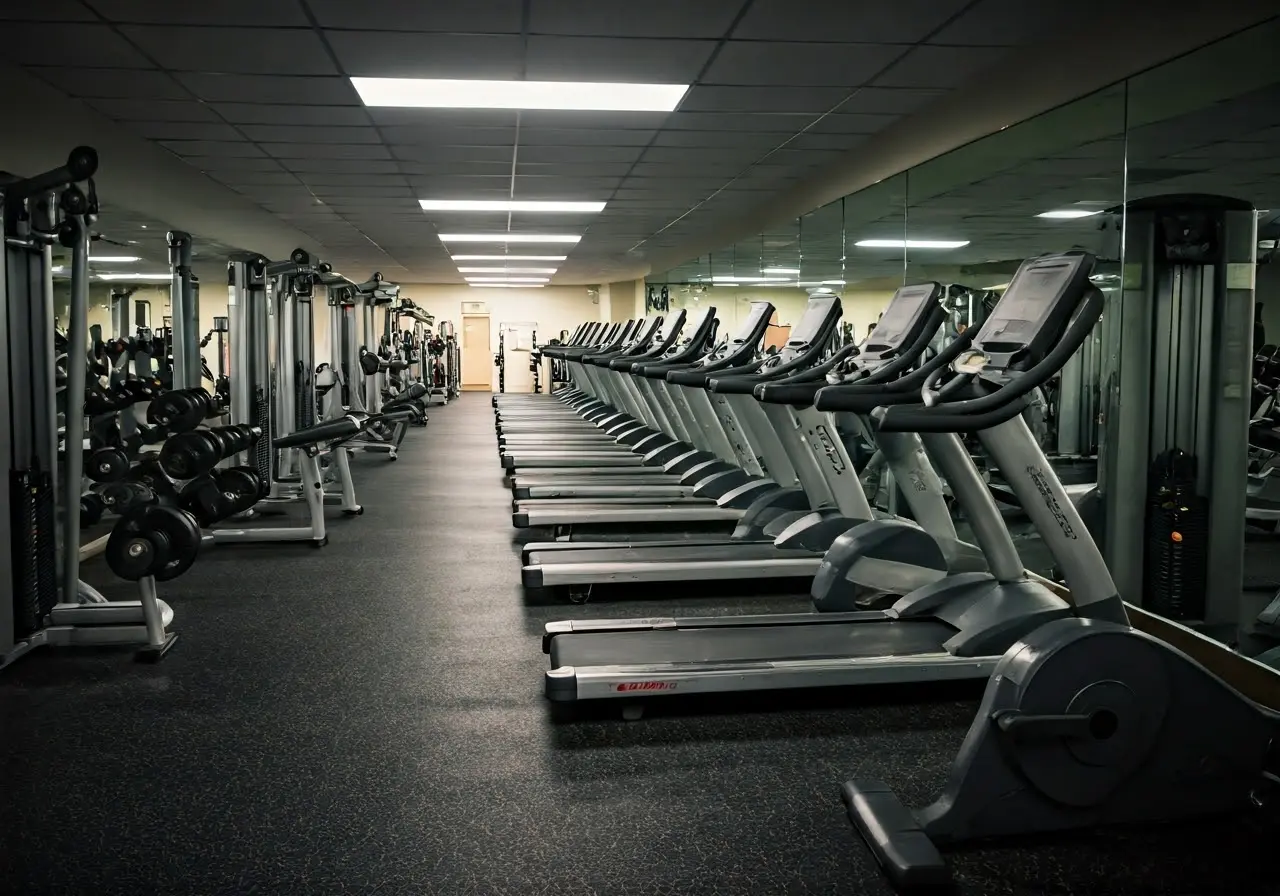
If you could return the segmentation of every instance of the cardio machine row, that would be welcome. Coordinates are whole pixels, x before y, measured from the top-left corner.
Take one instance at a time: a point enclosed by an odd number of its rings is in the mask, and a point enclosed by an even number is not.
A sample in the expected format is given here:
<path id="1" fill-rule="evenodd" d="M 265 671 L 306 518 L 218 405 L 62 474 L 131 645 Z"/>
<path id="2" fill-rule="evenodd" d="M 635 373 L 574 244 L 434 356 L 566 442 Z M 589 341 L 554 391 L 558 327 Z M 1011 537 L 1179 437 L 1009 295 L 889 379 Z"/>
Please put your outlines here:
<path id="1" fill-rule="evenodd" d="M 1065 365 L 1101 315 L 1105 299 L 1089 279 L 1095 260 L 1084 252 L 1073 252 L 1026 261 L 988 318 L 926 360 L 920 341 L 936 332 L 937 285 L 900 289 L 860 350 L 829 352 L 821 325 L 838 301 L 812 302 L 786 349 L 771 357 L 761 353 L 762 327 L 714 343 L 698 321 L 684 338 L 685 320 L 582 326 L 558 352 L 572 372 L 573 384 L 550 399 L 496 398 L 503 462 L 515 489 L 515 525 L 551 525 L 563 539 L 525 548 L 526 571 L 568 555 L 574 567 L 623 551 L 636 558 L 600 561 L 596 581 L 643 580 L 681 551 L 734 544 L 763 507 L 789 526 L 831 521 L 810 579 L 815 612 L 785 615 L 555 622 L 546 625 L 547 695 L 552 701 L 667 696 L 690 693 L 989 676 L 985 696 L 938 801 L 912 813 L 880 781 L 853 779 L 842 788 L 849 815 L 882 866 L 899 887 L 935 886 L 949 881 L 941 849 L 969 840 L 1211 814 L 1248 808 L 1277 773 L 1273 752 L 1280 716 L 1247 698 L 1203 638 L 1156 638 L 1159 627 L 1122 600 L 1093 539 L 1022 417 L 1028 394 Z M 1067 588 L 1026 573 L 961 435 L 970 433 L 1005 477 L 1062 572 Z M 861 432 L 894 469 L 914 520 L 894 519 L 866 508 L 856 516 L 830 490 L 831 481 L 857 482 L 847 449 Z M 655 543 L 650 537 L 610 533 L 612 506 L 634 507 L 637 520 L 661 519 L 673 496 L 690 500 L 686 507 L 733 511 L 731 532 Z M 936 513 L 944 479 L 972 532 L 973 545 L 960 542 L 951 521 Z M 868 587 L 902 595 L 886 610 L 834 610 Z M 563 501 L 558 517 L 538 517 L 536 501 Z M 685 565 L 672 578 L 715 578 L 711 571 Z M 601 529 L 592 543 L 572 540 L 581 525 Z M 630 502 L 605 502 L 608 492 L 567 490 L 603 485 Z M 803 444 L 823 475 L 806 480 Z M 731 493 L 745 485 L 755 490 L 743 507 Z M 671 490 L 643 496 L 646 483 Z M 753 308 L 752 326 L 770 310 Z M 733 560 L 714 568 L 732 576 Z M 670 531 L 689 522 L 676 513 Z M 804 434 L 792 441 L 783 424 Z"/>

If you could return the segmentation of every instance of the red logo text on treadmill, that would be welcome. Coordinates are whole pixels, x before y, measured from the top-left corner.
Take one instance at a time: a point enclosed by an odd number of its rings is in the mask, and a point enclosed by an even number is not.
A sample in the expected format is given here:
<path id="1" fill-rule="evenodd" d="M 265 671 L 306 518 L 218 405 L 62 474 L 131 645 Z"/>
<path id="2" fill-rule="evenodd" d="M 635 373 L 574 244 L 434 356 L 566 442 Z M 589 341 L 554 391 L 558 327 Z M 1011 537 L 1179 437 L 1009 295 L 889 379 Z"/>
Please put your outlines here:
<path id="1" fill-rule="evenodd" d="M 633 692 L 640 691 L 644 692 L 665 691 L 673 690 L 677 687 L 675 682 L 652 681 L 643 681 L 641 682 L 626 682 L 616 685 L 615 689 L 620 692 Z"/>

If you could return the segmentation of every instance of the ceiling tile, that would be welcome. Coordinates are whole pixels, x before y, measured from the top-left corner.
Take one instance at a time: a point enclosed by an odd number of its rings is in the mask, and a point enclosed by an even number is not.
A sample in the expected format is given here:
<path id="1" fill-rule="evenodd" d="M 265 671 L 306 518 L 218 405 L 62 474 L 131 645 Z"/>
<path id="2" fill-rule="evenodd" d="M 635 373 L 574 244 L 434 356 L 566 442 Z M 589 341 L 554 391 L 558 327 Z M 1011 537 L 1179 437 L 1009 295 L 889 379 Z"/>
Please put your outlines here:
<path id="1" fill-rule="evenodd" d="M 59 22 L 82 21 L 97 21 L 95 14 L 78 0 L 42 0 L 38 3 L 8 3 L 0 5 L 0 21 L 55 21 Z"/>
<path id="2" fill-rule="evenodd" d="M 379 198 L 414 198 L 415 192 L 412 187 L 405 184 L 401 185 L 328 186 L 318 186 L 311 188 L 310 192 L 326 201 L 344 197 Z"/>
<path id="3" fill-rule="evenodd" d="M 820 114 L 830 110 L 850 95 L 850 89 L 841 87 L 714 86 L 694 86 L 679 107 L 684 112 L 742 112 L 765 113 L 772 112 Z"/>
<path id="4" fill-rule="evenodd" d="M 906 48 L 894 45 L 760 42 L 729 41 L 721 51 L 702 79 L 702 83 L 712 84 L 849 86 L 854 87 L 866 83 L 901 55 Z"/>
<path id="5" fill-rule="evenodd" d="M 707 163 L 665 164 L 641 162 L 634 166 L 631 177 L 638 177 L 674 180 L 688 178 L 704 181 L 727 181 L 749 166 L 751 162 L 736 162 L 728 159 L 720 163 Z"/>
<path id="6" fill-rule="evenodd" d="M 420 190 L 451 190 L 455 196 L 466 197 L 483 193 L 490 195 L 494 193 L 501 195 L 509 194 L 511 181 L 510 174 L 502 175 L 430 175 L 409 173 L 406 178 L 413 187 Z"/>
<path id="7" fill-rule="evenodd" d="M 466 175 L 500 177 L 509 180 L 511 173 L 511 160 L 501 162 L 464 160 L 440 161 L 402 161 L 398 164 L 406 175 L 427 175 L 437 178 L 459 175 Z"/>
<path id="8" fill-rule="evenodd" d="M 152 68 L 151 63 L 141 57 L 131 45 L 106 25 L 96 24 L 33 22 L 6 23 L 4 29 L 5 63 L 44 65 L 58 59 L 74 60 L 77 66 L 84 67 Z"/>
<path id="9" fill-rule="evenodd" d="M 363 106 L 349 106 L 299 105 L 283 103 L 276 104 L 266 103 L 262 104 L 229 102 L 225 103 L 214 103 L 210 106 L 198 105 L 202 109 L 211 108 L 228 121 L 238 124 L 257 124 L 281 126 L 294 125 L 324 127 L 333 126 L 337 127 L 367 125 L 369 119 Z"/>
<path id="10" fill-rule="evenodd" d="M 474 79 L 512 79 L 521 75 L 522 43 L 517 35 L 471 34 L 439 34 L 404 31 L 395 32 L 329 31 L 326 36 L 346 74 L 353 76 L 384 77 L 428 77 Z"/>
<path id="11" fill-rule="evenodd" d="M 117 69 L 49 68 L 31 68 L 31 72 L 71 96 L 79 97 L 114 98 L 141 100 L 175 100 L 190 99 L 190 94 L 166 73 L 150 69 Z"/>
<path id="12" fill-rule="evenodd" d="M 242 158 L 264 157 L 265 153 L 254 144 L 244 140 L 222 141 L 196 140 L 183 140 L 179 141 L 161 141 L 161 145 L 173 152 L 184 157 L 189 156 L 227 157 Z"/>
<path id="13" fill-rule="evenodd" d="M 1028 42 L 1043 34 L 1048 34 L 1070 16 L 1076 15 L 1072 4 L 1043 3 L 1029 3 L 1022 0 L 980 0 L 930 38 L 928 43 L 973 46 L 1010 46 Z"/>
<path id="14" fill-rule="evenodd" d="M 391 151 L 395 158 L 410 161 L 441 163 L 454 162 L 500 164 L 510 167 L 514 150 L 512 146 L 413 146 L 395 145 Z"/>
<path id="15" fill-rule="evenodd" d="M 530 31 L 535 34 L 668 38 L 719 38 L 724 36 L 743 4 L 742 0 L 647 0 L 642 4 L 628 4 L 595 0 L 531 0 Z"/>
<path id="16" fill-rule="evenodd" d="M 650 81 L 660 83 L 691 83 L 700 73 L 717 46 L 715 41 L 543 36 L 534 35 L 528 39 L 526 77 L 536 80 L 607 81 Z"/>
<path id="17" fill-rule="evenodd" d="M 397 173 L 389 174 L 316 172 L 304 172 L 296 176 L 298 180 L 317 189 L 327 186 L 399 186 L 406 182 L 404 175 Z"/>
<path id="18" fill-rule="evenodd" d="M 923 88 L 954 88 L 997 61 L 997 57 L 989 49 L 968 47 L 919 46 L 911 50 L 875 81 L 875 86 Z"/>
<path id="19" fill-rule="evenodd" d="M 415 146 L 423 144 L 445 146 L 514 146 L 517 133 L 516 127 L 400 126 L 381 126 L 380 131 L 387 143 L 396 145 Z M 520 133 L 523 141 L 524 134 L 523 129 Z"/>
<path id="20" fill-rule="evenodd" d="M 343 144 L 320 140 L 311 142 L 273 143 L 269 142 L 261 144 L 262 150 L 272 157 L 279 159 L 391 159 L 391 154 L 383 144 Z"/>
<path id="21" fill-rule="evenodd" d="M 197 71 L 230 74 L 331 75 L 336 73 L 319 37 L 311 29 L 261 29 L 234 27 L 174 27 L 143 25 L 120 26 L 120 31 L 163 67 L 177 71 Z"/>
<path id="22" fill-rule="evenodd" d="M 298 183 L 298 178 L 292 174 L 281 170 L 254 172 L 231 170 L 210 167 L 203 172 L 209 176 L 223 183 L 231 185 L 244 191 L 252 191 L 256 186 L 265 185 L 289 185 Z"/>
<path id="23" fill-rule="evenodd" d="M 554 162 L 550 163 L 517 163 L 517 174 L 542 176 L 596 178 L 619 178 L 629 173 L 633 166 L 630 162 L 594 163 Z"/>
<path id="24" fill-rule="evenodd" d="M 519 141 L 522 146 L 646 146 L 658 132 L 651 130 L 569 128 L 535 128 L 521 126 L 519 133 Z"/>
<path id="25" fill-rule="evenodd" d="M 392 127 L 398 126 L 423 128 L 448 127 L 456 128 L 481 127 L 515 127 L 519 116 L 514 110 L 482 110 L 476 109 L 452 110 L 399 108 L 371 108 L 366 110 L 376 125 Z"/>
<path id="26" fill-rule="evenodd" d="M 754 0 L 733 34 L 734 39 L 751 39 L 767 41 L 810 40 L 817 38 L 825 41 L 874 44 L 918 42 L 966 5 L 971 0 L 895 0 L 891 3 L 846 2 L 842 3 L 798 3 L 793 0 Z"/>
<path id="27" fill-rule="evenodd" d="M 234 21 L 242 28 L 293 26 L 305 26 L 309 24 L 299 3 L 265 3 L 260 0 L 218 0 L 212 3 L 174 3 L 169 0 L 92 0 L 93 7 L 104 17 L 112 22 L 145 23 L 172 25 L 220 25 Z M 41 6 L 49 7 L 49 0 L 41 0 Z"/>
<path id="28" fill-rule="evenodd" d="M 372 127 L 351 127 L 295 125 L 271 125 L 245 124 L 238 129 L 249 139 L 265 143 L 312 142 L 323 142 L 333 144 L 374 144 L 382 142 L 378 131 Z"/>
<path id="29" fill-rule="evenodd" d="M 326 28 L 382 29 L 395 32 L 406 31 L 426 31 L 468 33 L 520 33 L 522 29 L 522 0 L 468 0 L 464 3 L 422 2 L 406 3 L 400 0 L 306 0 L 320 25 Z"/>
<path id="30" fill-rule="evenodd" d="M 844 134 L 874 134 L 898 120 L 898 116 L 883 114 L 837 114 L 826 115 L 819 119 L 808 129 L 806 133 L 827 134 L 837 133 Z"/>
<path id="31" fill-rule="evenodd" d="M 310 159 L 295 158 L 280 161 L 280 165 L 293 172 L 319 172 L 383 174 L 399 174 L 399 164 L 393 160 L 357 160 L 335 159 Z"/>
<path id="32" fill-rule="evenodd" d="M 256 103 L 337 106 L 347 105 L 354 106 L 360 105 L 359 98 L 347 79 L 340 77 L 314 77 L 195 73 L 179 73 L 174 76 L 200 98 L 207 101 L 237 102 L 251 96 Z"/>
<path id="33" fill-rule="evenodd" d="M 562 128 L 577 129 L 586 128 L 654 130 L 661 127 L 668 118 L 670 113 L 638 112 L 615 112 L 533 110 L 520 113 L 521 128 Z"/>
<path id="34" fill-rule="evenodd" d="M 181 122 L 153 121 L 155 122 L 130 122 L 127 127 L 135 133 L 153 140 L 190 140 L 231 141 L 242 140 L 241 134 L 231 125 L 219 123 Z"/>
<path id="35" fill-rule="evenodd" d="M 232 171 L 255 171 L 278 172 L 283 171 L 279 163 L 273 159 L 262 157 L 208 156 L 204 157 L 183 157 L 183 161 L 189 165 L 203 171 L 217 171 L 221 172 Z"/>
<path id="36" fill-rule="evenodd" d="M 643 156 L 643 162 L 647 164 L 668 165 L 700 165 L 704 166 L 747 165 L 759 159 L 764 153 L 757 147 L 748 145 L 739 147 L 730 146 L 716 147 L 674 147 L 660 146 L 650 147 Z"/>
<path id="37" fill-rule="evenodd" d="M 947 89 L 937 89 L 874 87 L 862 87 L 840 105 L 838 111 L 844 113 L 884 113 L 898 115 L 903 115 L 911 113 L 948 93 Z"/>
<path id="38" fill-rule="evenodd" d="M 614 162 L 632 162 L 639 158 L 644 147 L 633 146 L 540 146 L 521 146 L 519 152 L 519 161 L 525 163 L 535 163 L 539 162 L 556 163 L 578 162 L 584 164 Z"/>
<path id="39" fill-rule="evenodd" d="M 154 101 L 123 99 L 88 99 L 87 104 L 110 118 L 122 121 L 140 120 L 184 122 L 216 122 L 220 119 L 211 108 L 194 100 L 184 102 L 170 101 Z"/>
<path id="40" fill-rule="evenodd" d="M 670 129 L 709 131 L 743 131 L 757 134 L 767 132 L 793 134 L 802 130 L 816 118 L 806 114 L 777 114 L 689 113 L 677 112 L 670 115 L 665 126 Z"/>
<path id="41" fill-rule="evenodd" d="M 665 130 L 658 133 L 653 140 L 653 146 L 690 147 L 728 147 L 753 146 L 763 152 L 780 144 L 788 139 L 792 132 L 765 131 L 756 133 L 737 131 L 705 130 Z M 797 129 L 811 120 L 806 116 L 796 118 L 800 123 Z"/>
<path id="42" fill-rule="evenodd" d="M 575 176 L 530 176 L 519 172 L 515 178 L 514 199 L 607 199 L 621 182 L 621 177 Z"/>

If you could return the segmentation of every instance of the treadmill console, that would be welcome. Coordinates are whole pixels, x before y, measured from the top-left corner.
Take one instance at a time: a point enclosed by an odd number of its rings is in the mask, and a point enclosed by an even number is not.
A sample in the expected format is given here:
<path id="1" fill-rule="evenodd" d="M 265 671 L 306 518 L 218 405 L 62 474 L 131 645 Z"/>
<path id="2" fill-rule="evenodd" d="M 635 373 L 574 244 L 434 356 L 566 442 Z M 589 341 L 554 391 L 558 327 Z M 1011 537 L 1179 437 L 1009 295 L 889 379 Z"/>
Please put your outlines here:
<path id="1" fill-rule="evenodd" d="M 793 352 L 805 350 L 833 324 L 832 317 L 838 318 L 841 313 L 840 299 L 835 296 L 811 297 L 799 322 L 793 327 L 787 343 L 787 348 Z"/>
<path id="2" fill-rule="evenodd" d="M 765 301 L 751 302 L 750 311 L 739 331 L 732 340 L 733 345 L 741 345 L 746 342 L 756 340 L 763 324 L 767 325 L 775 310 L 773 304 Z"/>
<path id="3" fill-rule="evenodd" d="M 933 315 L 934 306 L 938 305 L 943 289 L 939 283 L 931 282 L 922 284 L 902 287 L 897 290 L 862 348 L 860 355 L 878 357 L 895 354 L 916 341 L 921 334 L 921 330 L 928 326 Z"/>
<path id="4" fill-rule="evenodd" d="M 1027 260 L 1022 264 L 998 303 L 984 323 L 973 343 L 974 350 L 985 357 L 983 368 L 1025 367 L 1037 362 L 1058 343 L 1091 284 L 1088 278 L 1094 266 L 1094 256 L 1081 252 L 1072 252 Z M 956 361 L 956 370 L 963 363 L 972 368 L 974 360 L 967 355 Z"/>

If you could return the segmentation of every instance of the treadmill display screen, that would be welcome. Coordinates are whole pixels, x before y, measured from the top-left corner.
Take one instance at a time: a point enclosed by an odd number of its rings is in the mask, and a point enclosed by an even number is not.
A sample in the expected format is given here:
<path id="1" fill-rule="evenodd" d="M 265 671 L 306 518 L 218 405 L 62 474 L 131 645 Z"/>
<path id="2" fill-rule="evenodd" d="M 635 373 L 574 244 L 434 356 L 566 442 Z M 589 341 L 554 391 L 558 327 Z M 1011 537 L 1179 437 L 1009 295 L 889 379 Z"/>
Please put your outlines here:
<path id="1" fill-rule="evenodd" d="M 1056 260 L 1052 262 L 1029 265 L 1020 270 L 990 316 L 985 322 L 975 341 L 982 344 L 991 343 L 1029 345 L 1034 335 L 1053 311 L 1057 302 L 1063 295 L 1079 262 L 1075 261 Z"/>
<path id="2" fill-rule="evenodd" d="M 921 316 L 928 313 L 928 307 L 935 288 L 933 283 L 899 288 L 866 341 L 867 350 L 880 353 L 899 348 L 907 338 Z"/>
<path id="3" fill-rule="evenodd" d="M 824 326 L 833 312 L 838 302 L 835 296 L 819 298 L 811 298 L 808 303 L 800 321 L 793 328 L 788 340 L 788 346 L 806 346 L 811 344 L 820 334 Z"/>
<path id="4" fill-rule="evenodd" d="M 751 311 L 733 340 L 735 344 L 741 344 L 751 338 L 759 326 L 761 318 L 767 320 L 773 315 L 774 307 L 770 302 L 754 302 L 751 306 Z"/>

